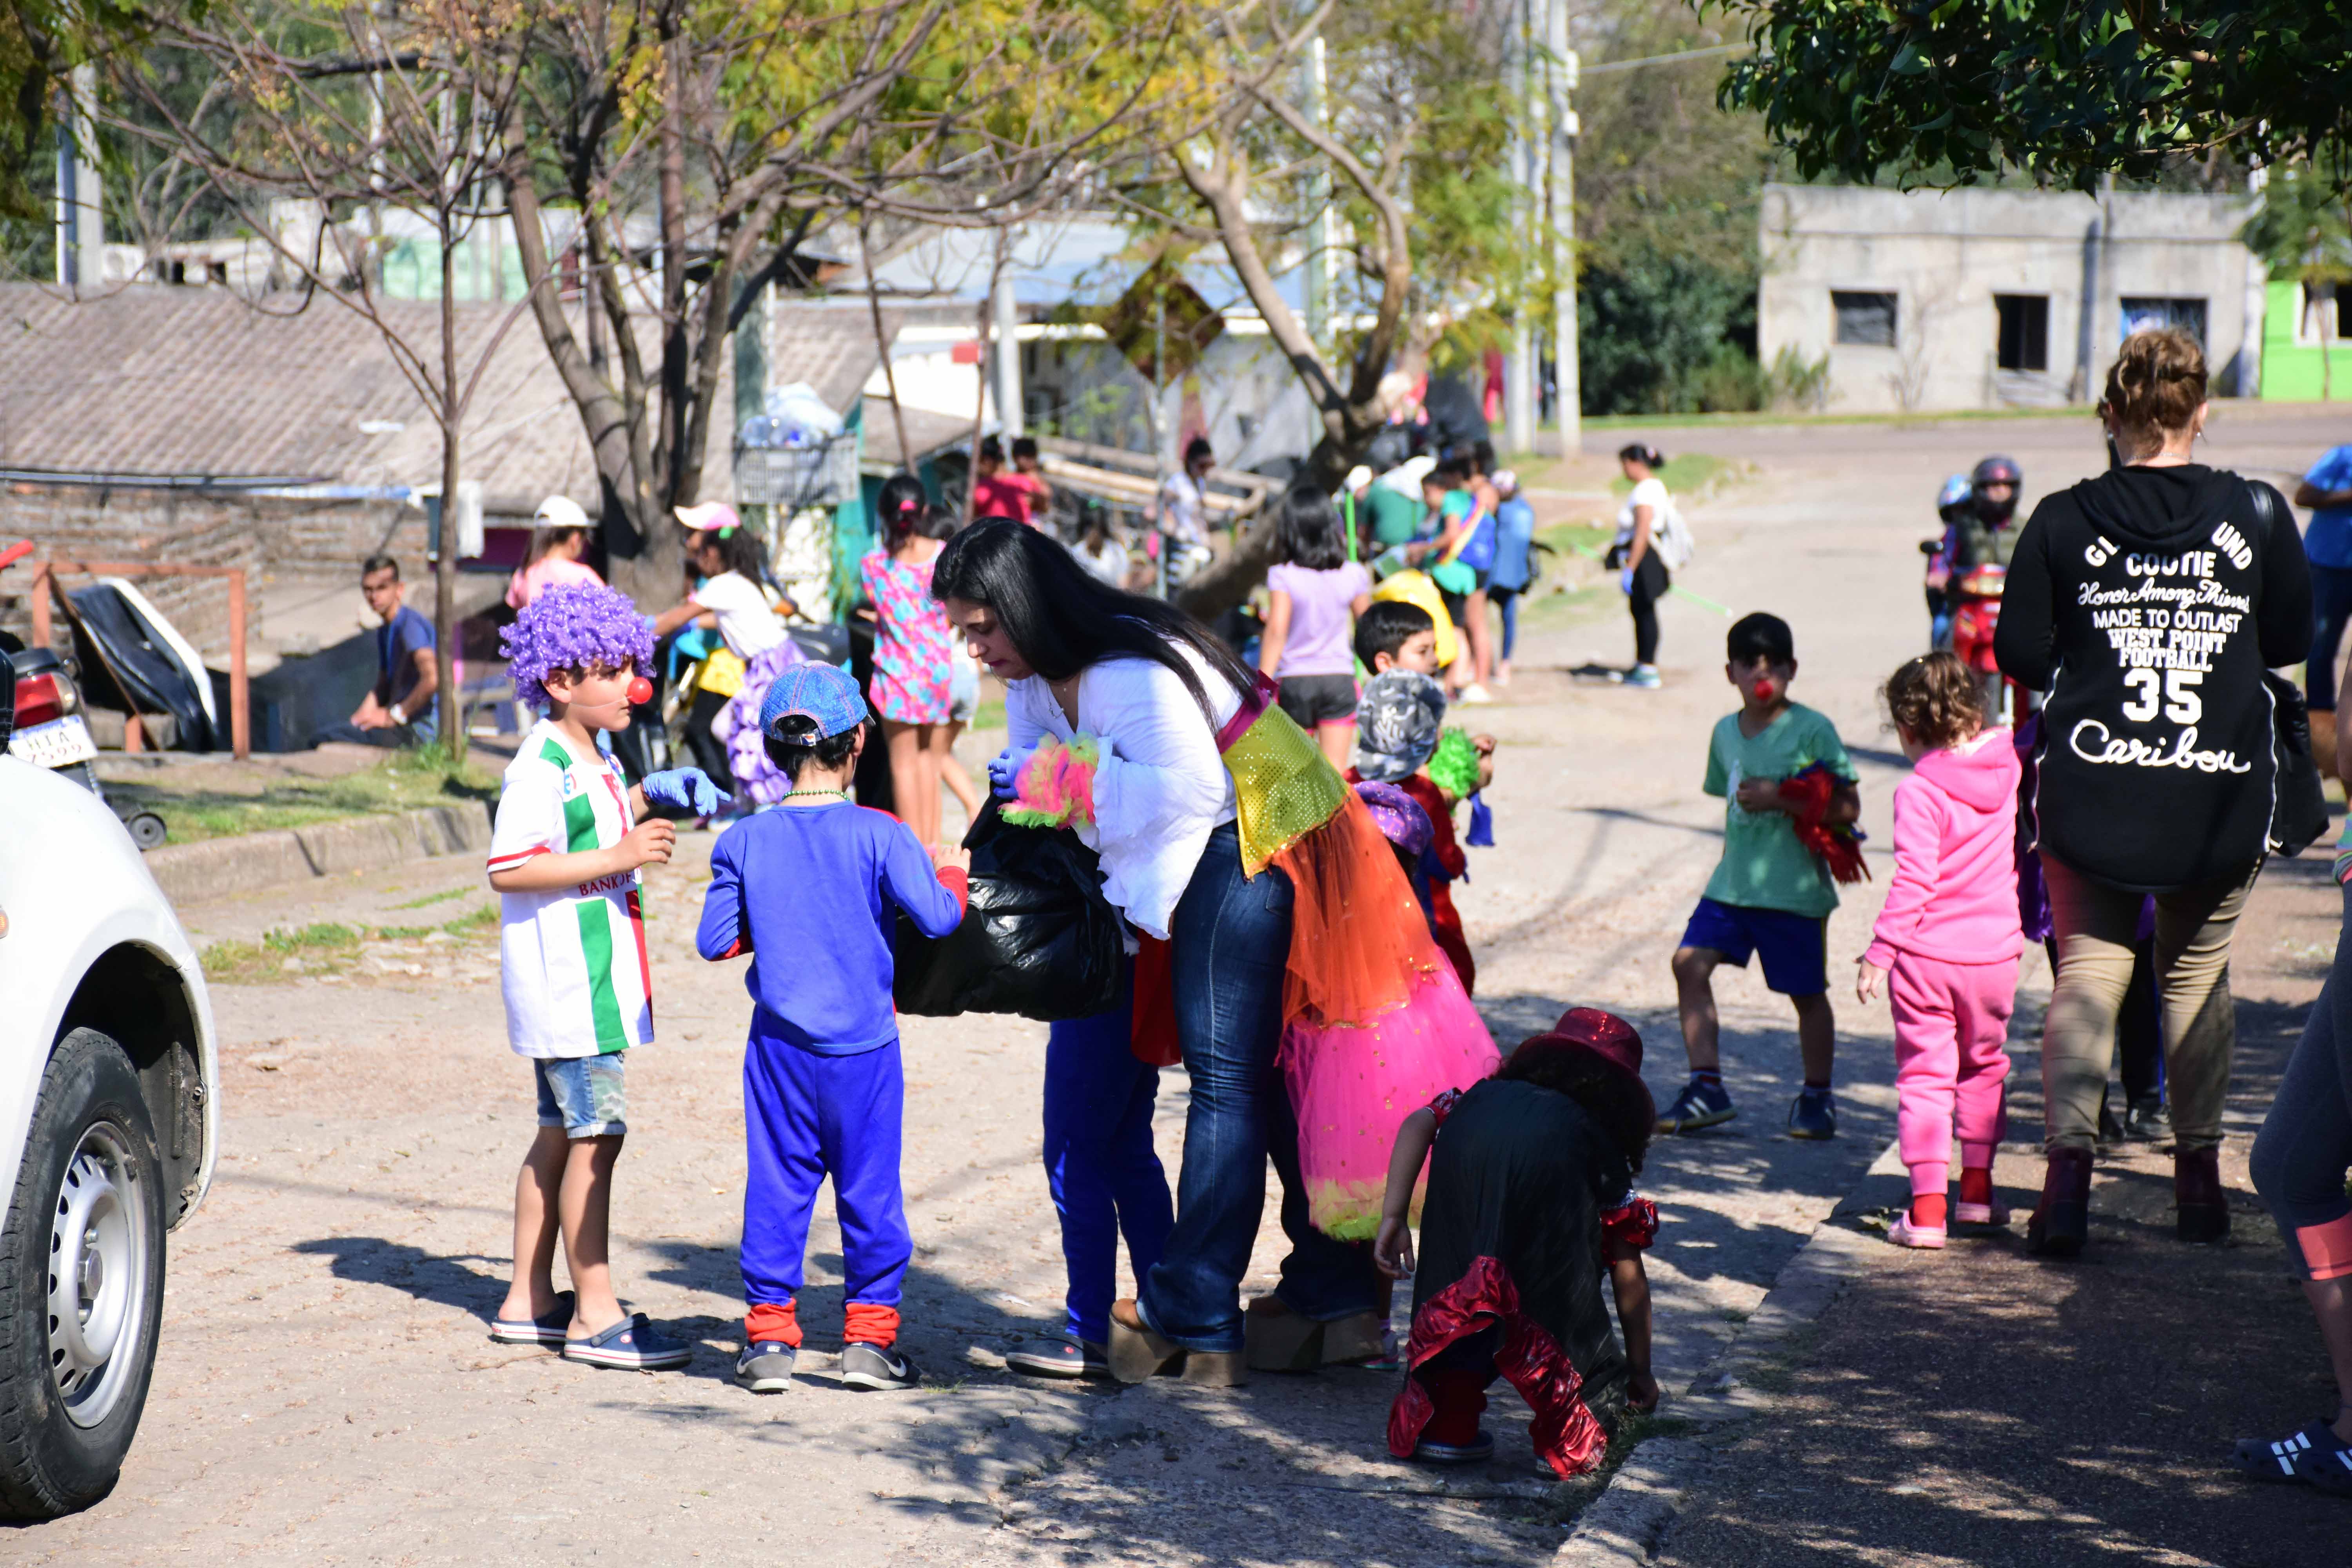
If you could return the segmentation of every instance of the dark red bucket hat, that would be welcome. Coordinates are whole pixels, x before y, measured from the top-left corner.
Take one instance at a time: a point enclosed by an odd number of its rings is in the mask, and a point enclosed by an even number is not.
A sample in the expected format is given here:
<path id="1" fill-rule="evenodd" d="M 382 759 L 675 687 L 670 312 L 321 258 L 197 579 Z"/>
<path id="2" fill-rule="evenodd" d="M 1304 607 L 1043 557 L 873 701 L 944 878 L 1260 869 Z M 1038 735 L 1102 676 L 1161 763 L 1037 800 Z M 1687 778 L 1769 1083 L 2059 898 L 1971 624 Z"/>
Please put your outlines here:
<path id="1" fill-rule="evenodd" d="M 1638 1087 L 1650 1108 L 1650 1120 L 1654 1121 L 1654 1104 L 1642 1078 L 1643 1043 L 1637 1031 L 1624 1019 L 1602 1010 L 1579 1007 L 1565 1012 L 1549 1032 L 1528 1038 L 1514 1055 L 1573 1053 L 1594 1058 L 1624 1074 Z"/>

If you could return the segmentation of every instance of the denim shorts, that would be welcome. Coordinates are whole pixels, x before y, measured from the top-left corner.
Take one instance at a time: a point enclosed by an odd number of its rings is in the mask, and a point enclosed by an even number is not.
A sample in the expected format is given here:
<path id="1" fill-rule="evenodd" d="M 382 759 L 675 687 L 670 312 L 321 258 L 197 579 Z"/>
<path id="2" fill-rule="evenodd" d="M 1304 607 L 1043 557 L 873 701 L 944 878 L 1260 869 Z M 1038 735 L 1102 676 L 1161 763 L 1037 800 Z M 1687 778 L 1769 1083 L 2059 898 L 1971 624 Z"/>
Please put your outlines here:
<path id="1" fill-rule="evenodd" d="M 1768 989 L 1790 996 L 1817 995 L 1826 992 L 1826 920 L 1781 910 L 1727 904 L 1703 897 L 1687 923 L 1681 946 L 1714 950 L 1731 965 L 1746 968 L 1752 954 L 1759 958 Z"/>
<path id="2" fill-rule="evenodd" d="M 980 692 L 980 675 L 978 663 L 960 654 L 952 658 L 950 667 L 950 721 L 970 724 L 977 712 Z"/>
<path id="3" fill-rule="evenodd" d="M 533 1058 L 540 1127 L 562 1127 L 569 1139 L 625 1135 L 625 1061 L 626 1051 L 585 1058 Z"/>

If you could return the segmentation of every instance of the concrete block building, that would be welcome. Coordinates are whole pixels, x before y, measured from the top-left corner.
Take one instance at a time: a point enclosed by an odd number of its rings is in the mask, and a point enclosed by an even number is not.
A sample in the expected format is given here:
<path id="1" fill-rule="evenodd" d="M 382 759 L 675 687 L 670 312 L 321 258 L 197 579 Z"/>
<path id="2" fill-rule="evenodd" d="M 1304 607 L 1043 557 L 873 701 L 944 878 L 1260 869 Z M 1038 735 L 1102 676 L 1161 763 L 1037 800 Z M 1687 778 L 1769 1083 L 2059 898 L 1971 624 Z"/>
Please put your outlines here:
<path id="1" fill-rule="evenodd" d="M 2252 210 L 2252 197 L 2195 194 L 2084 194 L 1990 187 L 1941 192 L 1767 184 L 1760 203 L 1758 348 L 1767 365 L 1786 351 L 1808 363 L 1829 362 L 1822 406 L 1831 411 L 1927 411 L 2050 405 L 2093 401 L 2121 339 L 2147 326 L 2182 325 L 2204 342 L 2220 395 L 2253 395 L 2260 384 L 2265 272 L 2236 235 Z"/>

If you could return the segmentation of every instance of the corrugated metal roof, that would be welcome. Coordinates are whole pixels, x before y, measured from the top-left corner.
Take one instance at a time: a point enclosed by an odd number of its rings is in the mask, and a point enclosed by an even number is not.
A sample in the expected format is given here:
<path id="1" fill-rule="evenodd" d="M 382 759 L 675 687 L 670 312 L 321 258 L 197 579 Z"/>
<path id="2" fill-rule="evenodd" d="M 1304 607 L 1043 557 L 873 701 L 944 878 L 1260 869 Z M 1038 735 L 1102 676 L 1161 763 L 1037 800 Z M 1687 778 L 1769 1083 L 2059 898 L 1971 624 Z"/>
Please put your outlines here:
<path id="1" fill-rule="evenodd" d="M 302 478 L 346 485 L 432 487 L 440 480 L 439 429 L 373 324 L 334 299 L 248 302 L 226 289 L 142 286 L 80 303 L 37 284 L 0 284 L 0 466 L 129 475 Z M 530 317 L 509 305 L 458 306 L 457 348 L 462 377 L 489 353 L 461 427 L 463 477 L 482 482 L 492 510 L 529 510 L 551 492 L 592 499 L 599 489 L 581 421 Z M 807 381 L 835 408 L 850 408 L 880 358 L 864 301 L 782 302 L 769 310 L 769 384 Z M 705 499 L 730 497 L 731 364 L 723 370 L 706 463 Z M 384 301 L 378 307 L 404 341 L 437 357 L 438 305 L 422 301 Z M 886 311 L 886 331 L 896 333 L 898 313 Z"/>

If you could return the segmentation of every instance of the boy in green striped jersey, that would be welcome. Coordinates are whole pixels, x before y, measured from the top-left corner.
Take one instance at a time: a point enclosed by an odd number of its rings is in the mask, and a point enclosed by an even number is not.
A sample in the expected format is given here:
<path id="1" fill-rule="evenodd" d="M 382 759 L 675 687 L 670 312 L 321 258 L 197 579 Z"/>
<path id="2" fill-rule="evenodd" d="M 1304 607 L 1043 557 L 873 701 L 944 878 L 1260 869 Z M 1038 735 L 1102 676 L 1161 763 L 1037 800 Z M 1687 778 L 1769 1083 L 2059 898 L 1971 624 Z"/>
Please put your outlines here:
<path id="1" fill-rule="evenodd" d="M 651 652 L 649 634 L 627 597 L 600 585 L 546 590 L 505 635 L 518 698 L 546 710 L 506 770 L 487 869 L 501 900 L 502 987 L 512 1049 L 533 1062 L 541 1123 L 516 1184 L 515 1278 L 490 1334 L 496 1342 L 560 1346 L 567 1360 L 648 1371 L 685 1365 L 689 1348 L 654 1332 L 644 1315 L 624 1312 L 613 1289 L 606 1249 L 612 1174 L 626 1129 L 623 1068 L 628 1049 L 653 1041 L 649 964 L 639 898 L 640 868 L 669 861 L 676 837 L 670 821 L 641 818 L 656 805 L 706 816 L 726 799 L 698 769 L 656 773 L 631 788 L 604 737 L 626 727 Z M 551 1271 L 560 1235 L 573 1290 L 557 1294 Z"/>

